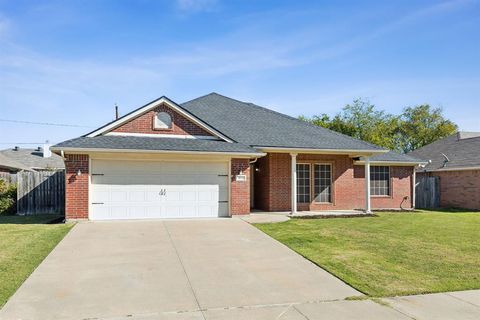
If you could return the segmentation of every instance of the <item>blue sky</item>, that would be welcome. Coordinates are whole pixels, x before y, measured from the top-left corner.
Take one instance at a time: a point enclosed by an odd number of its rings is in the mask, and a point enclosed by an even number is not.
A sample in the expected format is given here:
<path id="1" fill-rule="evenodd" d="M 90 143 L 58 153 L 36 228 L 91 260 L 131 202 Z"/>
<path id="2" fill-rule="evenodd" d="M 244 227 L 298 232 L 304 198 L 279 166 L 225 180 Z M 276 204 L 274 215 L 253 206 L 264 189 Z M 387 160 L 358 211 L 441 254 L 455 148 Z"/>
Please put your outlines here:
<path id="1" fill-rule="evenodd" d="M 430 1 L 233 1 L 210 0 L 140 1 L 0 1 L 0 119 L 73 124 L 86 127 L 62 127 L 0 122 L 0 149 L 19 143 L 41 142 L 45 140 L 56 142 L 75 137 L 113 119 L 115 102 L 123 114 L 164 94 L 179 103 L 213 91 L 241 100 L 253 102 L 293 116 L 323 113 L 334 114 L 355 98 L 365 97 L 381 108 L 396 114 L 404 107 L 425 103 L 444 108 L 445 114 L 465 131 L 480 131 L 480 3 L 474 0 Z"/>

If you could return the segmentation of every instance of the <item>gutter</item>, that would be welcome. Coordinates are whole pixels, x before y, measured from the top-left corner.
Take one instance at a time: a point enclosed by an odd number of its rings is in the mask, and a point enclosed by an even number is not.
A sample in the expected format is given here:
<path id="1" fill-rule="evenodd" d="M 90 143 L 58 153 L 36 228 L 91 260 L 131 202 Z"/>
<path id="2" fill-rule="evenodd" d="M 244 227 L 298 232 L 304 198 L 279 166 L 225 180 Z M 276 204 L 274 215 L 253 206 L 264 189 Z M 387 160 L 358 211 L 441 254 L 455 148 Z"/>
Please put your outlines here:
<path id="1" fill-rule="evenodd" d="M 64 148 L 58 147 L 51 147 L 51 151 L 56 152 L 60 152 L 62 156 L 66 153 L 70 152 L 79 153 L 95 153 L 99 152 L 108 153 L 142 153 L 165 154 L 181 154 L 204 155 L 220 155 L 231 156 L 254 157 L 262 157 L 266 155 L 266 153 L 246 152 L 217 152 L 195 151 L 188 151 L 166 150 L 154 150 L 132 149 L 120 149 L 98 148 L 74 148 L 68 147 Z"/>
<path id="2" fill-rule="evenodd" d="M 400 166 L 417 166 L 427 164 L 427 162 L 415 162 L 395 161 L 370 161 L 370 164 L 373 165 L 381 165 Z M 354 164 L 357 165 L 364 165 L 365 163 L 366 162 L 359 160 L 361 161 L 355 161 Z"/>
<path id="3" fill-rule="evenodd" d="M 343 154 L 348 155 L 352 154 L 359 155 L 365 155 L 369 156 L 373 155 L 382 154 L 389 152 L 389 150 L 363 150 L 355 149 L 357 150 L 347 149 L 326 149 L 304 148 L 281 147 L 257 146 L 251 146 L 264 152 L 282 152 L 287 153 L 291 152 L 302 153 L 306 153 L 329 154 Z"/>
<path id="4" fill-rule="evenodd" d="M 426 169 L 428 170 L 418 171 L 421 172 L 429 172 L 454 171 L 461 171 L 476 170 L 480 170 L 480 166 L 473 166 L 471 167 L 453 167 L 434 169 Z"/>

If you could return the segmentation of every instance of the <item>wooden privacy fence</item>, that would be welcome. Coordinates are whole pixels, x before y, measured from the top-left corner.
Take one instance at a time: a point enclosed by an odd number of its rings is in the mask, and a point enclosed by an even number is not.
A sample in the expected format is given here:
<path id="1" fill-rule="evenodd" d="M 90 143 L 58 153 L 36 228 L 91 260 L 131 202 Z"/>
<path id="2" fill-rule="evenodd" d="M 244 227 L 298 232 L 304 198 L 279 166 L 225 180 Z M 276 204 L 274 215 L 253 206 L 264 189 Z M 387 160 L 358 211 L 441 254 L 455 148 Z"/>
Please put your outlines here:
<path id="1" fill-rule="evenodd" d="M 17 214 L 28 215 L 53 213 L 60 214 L 64 214 L 65 202 L 65 175 L 63 170 L 61 171 L 27 172 L 17 172 Z"/>
<path id="2" fill-rule="evenodd" d="M 415 208 L 436 208 L 440 207 L 440 196 L 439 177 L 417 176 L 415 189 L 416 193 Z"/>
<path id="3" fill-rule="evenodd" d="M 17 175 L 14 173 L 0 172 L 0 179 L 7 181 L 7 182 L 12 184 L 16 184 L 17 180 Z"/>

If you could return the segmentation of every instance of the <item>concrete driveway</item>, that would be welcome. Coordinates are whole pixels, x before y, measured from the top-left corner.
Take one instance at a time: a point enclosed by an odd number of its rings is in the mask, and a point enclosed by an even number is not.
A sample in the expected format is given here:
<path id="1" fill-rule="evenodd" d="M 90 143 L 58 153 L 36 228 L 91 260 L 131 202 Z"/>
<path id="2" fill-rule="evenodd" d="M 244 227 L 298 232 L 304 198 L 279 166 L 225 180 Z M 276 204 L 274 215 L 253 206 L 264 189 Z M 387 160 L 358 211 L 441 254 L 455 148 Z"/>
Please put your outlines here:
<path id="1" fill-rule="evenodd" d="M 388 319 L 404 319 L 402 314 L 370 301 L 342 301 L 345 297 L 360 295 L 360 293 L 245 222 L 235 219 L 156 221 L 90 222 L 77 224 L 73 229 L 26 281 L 0 312 L 0 319 L 224 319 L 320 319 L 330 314 L 337 319 L 353 319 L 364 313 L 370 319 Z M 349 303 L 349 308 L 345 308 L 345 303 Z"/>

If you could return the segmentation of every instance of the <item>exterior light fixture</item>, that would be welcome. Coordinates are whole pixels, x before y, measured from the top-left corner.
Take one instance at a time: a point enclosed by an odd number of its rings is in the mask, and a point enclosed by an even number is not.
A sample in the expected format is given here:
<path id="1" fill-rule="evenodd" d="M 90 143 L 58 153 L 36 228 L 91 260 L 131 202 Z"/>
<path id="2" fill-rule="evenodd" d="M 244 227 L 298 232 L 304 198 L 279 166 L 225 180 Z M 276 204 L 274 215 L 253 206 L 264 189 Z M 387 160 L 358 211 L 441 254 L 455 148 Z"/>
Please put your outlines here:
<path id="1" fill-rule="evenodd" d="M 81 170 L 79 169 L 77 172 L 77 176 L 81 176 L 82 174 Z"/>

